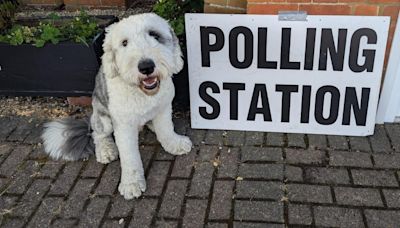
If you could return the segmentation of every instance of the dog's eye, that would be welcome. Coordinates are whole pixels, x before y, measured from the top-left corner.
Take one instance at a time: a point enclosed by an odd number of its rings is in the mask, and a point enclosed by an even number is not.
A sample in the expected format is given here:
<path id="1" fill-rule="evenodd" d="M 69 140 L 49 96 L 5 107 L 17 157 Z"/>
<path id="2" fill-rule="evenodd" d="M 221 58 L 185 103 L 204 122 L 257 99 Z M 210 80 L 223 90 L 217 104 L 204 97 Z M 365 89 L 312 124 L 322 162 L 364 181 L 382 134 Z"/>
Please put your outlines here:
<path id="1" fill-rule="evenodd" d="M 122 43 L 123 46 L 126 47 L 128 43 L 128 41 L 127 40 L 123 40 Z"/>
<path id="2" fill-rule="evenodd" d="M 161 41 L 161 37 L 160 34 L 156 33 L 158 32 L 153 31 L 149 31 L 149 35 L 155 39 L 160 42 Z"/>

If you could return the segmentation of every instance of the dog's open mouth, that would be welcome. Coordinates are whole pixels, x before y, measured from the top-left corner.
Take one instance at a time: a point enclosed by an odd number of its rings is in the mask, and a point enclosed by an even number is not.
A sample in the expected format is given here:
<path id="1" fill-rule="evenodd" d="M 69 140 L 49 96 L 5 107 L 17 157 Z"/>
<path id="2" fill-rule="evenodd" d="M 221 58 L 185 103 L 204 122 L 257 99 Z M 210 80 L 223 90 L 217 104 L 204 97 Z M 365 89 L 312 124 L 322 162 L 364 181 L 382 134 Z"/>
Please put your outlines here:
<path id="1" fill-rule="evenodd" d="M 146 94 L 150 95 L 154 95 L 158 90 L 160 83 L 159 77 L 155 76 L 153 77 L 148 77 L 141 80 L 141 84 L 140 87 Z"/>

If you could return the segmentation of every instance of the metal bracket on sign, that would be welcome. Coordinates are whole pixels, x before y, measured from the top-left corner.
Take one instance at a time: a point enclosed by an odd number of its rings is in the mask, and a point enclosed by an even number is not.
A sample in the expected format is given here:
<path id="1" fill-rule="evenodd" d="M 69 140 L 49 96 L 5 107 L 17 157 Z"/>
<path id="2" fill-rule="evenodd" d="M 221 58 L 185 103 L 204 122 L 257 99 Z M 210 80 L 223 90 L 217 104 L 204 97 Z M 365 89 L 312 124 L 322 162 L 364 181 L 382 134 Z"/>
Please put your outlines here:
<path id="1" fill-rule="evenodd" d="M 307 16 L 308 16 L 306 11 L 279 11 L 278 16 L 278 20 L 281 21 L 307 21 Z"/>

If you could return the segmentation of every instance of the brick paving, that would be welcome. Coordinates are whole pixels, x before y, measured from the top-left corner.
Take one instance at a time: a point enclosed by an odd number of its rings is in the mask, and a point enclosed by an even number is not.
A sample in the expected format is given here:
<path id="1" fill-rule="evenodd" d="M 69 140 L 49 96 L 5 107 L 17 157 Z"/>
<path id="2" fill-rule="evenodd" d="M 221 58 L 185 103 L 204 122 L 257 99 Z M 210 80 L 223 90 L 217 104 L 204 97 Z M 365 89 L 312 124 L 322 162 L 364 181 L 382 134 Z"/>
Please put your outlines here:
<path id="1" fill-rule="evenodd" d="M 104 227 L 186 227 L 190 228 L 203 227 L 213 228 L 322 226 L 327 227 L 398 227 L 400 223 L 400 124 L 378 125 L 375 135 L 370 137 L 352 137 L 251 132 L 200 130 L 190 129 L 188 118 L 175 119 L 177 131 L 188 135 L 193 139 L 194 147 L 191 153 L 185 156 L 175 157 L 165 153 L 157 142 L 153 133 L 145 131 L 140 134 L 140 145 L 148 186 L 147 191 L 138 200 L 126 201 L 120 196 L 117 189 L 120 175 L 119 161 L 104 165 L 97 163 L 93 157 L 86 161 L 73 162 L 51 161 L 44 155 L 39 134 L 43 121 L 26 118 L 1 117 L 0 122 L 0 227 Z"/>

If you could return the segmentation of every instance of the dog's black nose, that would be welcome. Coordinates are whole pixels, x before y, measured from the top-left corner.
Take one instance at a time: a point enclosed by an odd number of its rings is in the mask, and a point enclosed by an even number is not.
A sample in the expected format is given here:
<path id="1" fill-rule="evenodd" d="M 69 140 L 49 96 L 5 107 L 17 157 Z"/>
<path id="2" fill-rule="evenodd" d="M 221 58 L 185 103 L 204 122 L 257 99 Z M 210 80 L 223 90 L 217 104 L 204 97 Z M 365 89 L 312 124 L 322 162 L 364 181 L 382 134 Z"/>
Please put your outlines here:
<path id="1" fill-rule="evenodd" d="M 149 59 L 144 59 L 139 62 L 138 67 L 139 72 L 146 75 L 149 75 L 154 72 L 155 64 L 153 60 Z"/>

